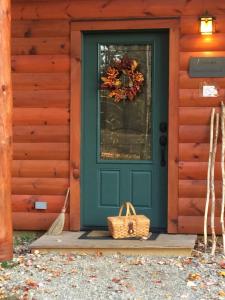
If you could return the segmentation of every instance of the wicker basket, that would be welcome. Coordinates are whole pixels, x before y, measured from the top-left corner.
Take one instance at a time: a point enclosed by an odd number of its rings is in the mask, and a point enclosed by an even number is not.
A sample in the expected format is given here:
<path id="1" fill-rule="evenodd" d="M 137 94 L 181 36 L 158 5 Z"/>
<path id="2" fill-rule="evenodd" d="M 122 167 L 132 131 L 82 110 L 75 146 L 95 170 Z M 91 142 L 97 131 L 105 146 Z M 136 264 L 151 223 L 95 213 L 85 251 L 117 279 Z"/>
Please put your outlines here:
<path id="1" fill-rule="evenodd" d="M 130 202 L 126 202 L 120 207 L 119 216 L 109 217 L 107 218 L 109 231 L 110 235 L 115 239 L 118 239 L 134 237 L 147 237 L 149 234 L 150 224 L 150 220 L 146 217 L 143 215 L 137 215 L 133 206 Z M 125 205 L 126 207 L 126 215 L 122 217 L 122 212 Z M 133 214 L 130 213 L 132 212 Z"/>

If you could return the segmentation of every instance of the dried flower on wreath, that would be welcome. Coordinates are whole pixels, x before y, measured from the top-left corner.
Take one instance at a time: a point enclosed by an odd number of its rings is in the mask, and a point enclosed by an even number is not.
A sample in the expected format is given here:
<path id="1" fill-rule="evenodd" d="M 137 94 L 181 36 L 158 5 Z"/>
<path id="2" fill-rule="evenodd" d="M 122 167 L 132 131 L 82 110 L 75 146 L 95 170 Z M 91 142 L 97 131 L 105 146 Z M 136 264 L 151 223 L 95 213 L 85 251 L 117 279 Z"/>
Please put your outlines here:
<path id="1" fill-rule="evenodd" d="M 144 76 L 137 68 L 139 63 L 135 59 L 131 59 L 127 56 L 124 56 L 121 60 L 117 60 L 111 65 L 107 68 L 105 76 L 101 77 L 102 82 L 101 88 L 108 91 L 108 97 L 113 98 L 115 102 L 119 102 L 123 100 L 128 100 L 133 101 L 136 95 L 141 92 L 141 88 L 144 82 Z"/>

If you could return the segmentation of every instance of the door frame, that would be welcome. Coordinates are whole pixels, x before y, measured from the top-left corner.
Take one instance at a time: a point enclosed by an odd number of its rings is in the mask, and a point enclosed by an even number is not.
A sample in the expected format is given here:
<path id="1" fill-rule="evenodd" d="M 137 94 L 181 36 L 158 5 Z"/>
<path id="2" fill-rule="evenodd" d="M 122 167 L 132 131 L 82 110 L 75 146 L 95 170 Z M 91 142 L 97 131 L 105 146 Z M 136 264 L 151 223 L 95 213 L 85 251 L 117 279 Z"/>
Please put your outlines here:
<path id="1" fill-rule="evenodd" d="M 179 56 L 179 19 L 175 18 L 165 18 L 163 19 L 143 19 L 121 20 L 93 20 L 73 21 L 71 24 L 71 87 L 70 120 L 70 187 L 71 191 L 70 200 L 70 230 L 80 231 L 80 217 L 81 213 L 80 209 L 80 176 L 81 154 L 81 108 L 82 68 L 82 31 L 114 30 L 167 29 L 169 30 L 169 86 L 168 109 L 168 200 L 167 233 L 178 233 L 178 112 Z"/>

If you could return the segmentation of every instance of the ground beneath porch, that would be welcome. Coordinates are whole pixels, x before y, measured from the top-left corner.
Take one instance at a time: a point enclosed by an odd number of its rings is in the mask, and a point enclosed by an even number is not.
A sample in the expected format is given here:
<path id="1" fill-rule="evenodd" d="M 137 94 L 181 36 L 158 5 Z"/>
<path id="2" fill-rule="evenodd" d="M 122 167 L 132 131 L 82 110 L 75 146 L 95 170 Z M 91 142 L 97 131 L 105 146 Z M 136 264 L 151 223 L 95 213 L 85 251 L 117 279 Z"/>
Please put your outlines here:
<path id="1" fill-rule="evenodd" d="M 16 237 L 14 245 L 14 257 L 12 261 L 0 263 L 0 299 L 23 300 L 85 300 L 94 299 L 103 300 L 107 299 L 116 300 L 160 300 L 164 299 L 171 300 L 213 300 L 222 300 L 225 296 L 225 261 L 222 252 L 221 241 L 219 241 L 216 256 L 213 257 L 209 254 L 211 250 L 211 238 L 209 238 L 209 246 L 207 252 L 203 252 L 204 246 L 200 237 L 198 239 L 191 256 L 187 257 L 176 256 L 170 257 L 161 257 L 146 255 L 137 256 L 115 254 L 111 255 L 104 255 L 97 251 L 95 255 L 64 253 L 42 253 L 37 250 L 32 253 L 28 249 L 30 242 L 35 236 L 30 236 L 30 232 Z"/>
<path id="2" fill-rule="evenodd" d="M 84 232 L 64 232 L 58 236 L 51 236 L 45 234 L 32 243 L 30 246 L 32 253 L 36 250 L 42 253 L 57 252 L 62 253 L 85 254 L 96 254 L 100 253 L 104 255 L 109 255 L 118 253 L 124 255 L 145 255 L 168 256 L 190 256 L 195 244 L 197 237 L 196 235 L 176 234 L 159 234 L 156 239 L 150 240 L 124 240 L 102 239 L 80 239 L 84 234 Z"/>

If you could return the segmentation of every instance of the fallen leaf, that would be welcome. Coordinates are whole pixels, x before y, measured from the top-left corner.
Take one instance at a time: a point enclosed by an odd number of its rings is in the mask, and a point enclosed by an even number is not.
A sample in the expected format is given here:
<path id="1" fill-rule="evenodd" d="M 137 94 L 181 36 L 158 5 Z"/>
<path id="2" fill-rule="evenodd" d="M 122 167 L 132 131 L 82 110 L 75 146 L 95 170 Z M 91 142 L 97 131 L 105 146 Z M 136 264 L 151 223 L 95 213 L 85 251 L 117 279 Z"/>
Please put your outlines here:
<path id="1" fill-rule="evenodd" d="M 200 274 L 196 273 L 191 273 L 189 274 L 187 279 L 193 281 L 198 280 L 202 279 L 201 278 Z"/>
<path id="2" fill-rule="evenodd" d="M 159 284 L 163 282 L 160 280 L 156 280 L 153 282 Z"/>
<path id="3" fill-rule="evenodd" d="M 190 257 L 183 259 L 182 262 L 183 265 L 188 265 L 192 263 L 193 258 L 191 257 Z"/>
<path id="4" fill-rule="evenodd" d="M 218 275 L 221 276 L 225 277 L 225 271 L 220 271 L 219 270 Z"/>
<path id="5" fill-rule="evenodd" d="M 118 278 L 114 278 L 113 277 L 112 282 L 116 283 L 120 283 L 121 279 Z"/>
<path id="6" fill-rule="evenodd" d="M 225 297 L 225 291 L 222 290 L 218 292 L 218 295 L 224 297 Z"/>
<path id="7" fill-rule="evenodd" d="M 26 285 L 30 288 L 37 288 L 39 285 L 37 282 L 31 279 L 27 279 L 25 282 Z"/>
<path id="8" fill-rule="evenodd" d="M 206 284 L 202 283 L 201 282 L 200 286 L 203 290 L 204 289 L 206 288 Z"/>
<path id="9" fill-rule="evenodd" d="M 100 251 L 96 251 L 96 256 L 99 257 L 103 256 L 103 253 Z"/>
<path id="10" fill-rule="evenodd" d="M 219 264 L 222 269 L 225 269 L 225 260 L 222 260 L 222 262 L 221 260 Z"/>
<path id="11" fill-rule="evenodd" d="M 2 282 L 6 281 L 10 279 L 10 276 L 6 274 L 7 275 L 4 275 L 0 276 L 0 282 Z"/>
<path id="12" fill-rule="evenodd" d="M 68 255 L 67 260 L 67 261 L 71 262 L 69 261 L 74 261 L 75 260 L 74 256 L 70 255 Z"/>
<path id="13" fill-rule="evenodd" d="M 73 268 L 75 269 L 73 269 L 69 272 L 72 274 L 76 274 L 78 272 L 77 269 Z"/>

